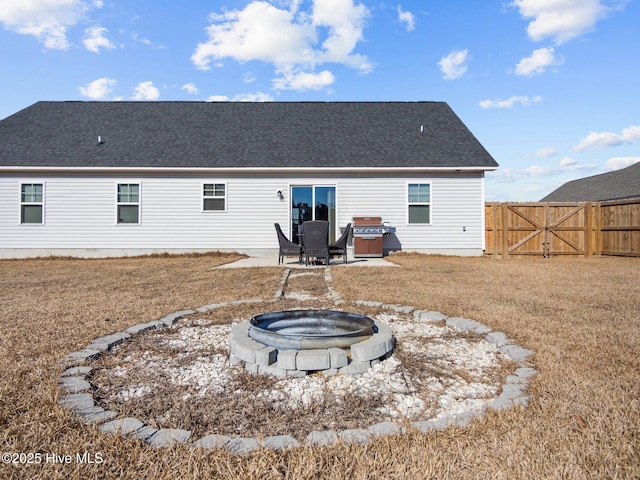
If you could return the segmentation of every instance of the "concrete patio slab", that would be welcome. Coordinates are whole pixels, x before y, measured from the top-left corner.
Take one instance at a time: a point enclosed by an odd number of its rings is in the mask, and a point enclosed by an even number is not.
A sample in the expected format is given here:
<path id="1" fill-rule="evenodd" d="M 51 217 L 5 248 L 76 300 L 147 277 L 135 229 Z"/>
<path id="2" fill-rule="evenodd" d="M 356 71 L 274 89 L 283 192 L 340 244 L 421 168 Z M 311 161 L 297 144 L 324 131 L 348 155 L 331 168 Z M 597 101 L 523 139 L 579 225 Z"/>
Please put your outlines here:
<path id="1" fill-rule="evenodd" d="M 300 268 L 326 268 L 326 265 L 310 265 L 306 267 L 304 263 L 299 264 L 297 260 L 293 258 L 285 258 L 283 263 L 278 266 L 278 253 L 273 254 L 244 258 L 235 262 L 218 266 L 217 269 L 240 268 L 265 267 Z M 349 254 L 346 265 L 343 263 L 341 258 L 332 260 L 329 266 L 342 268 L 345 267 L 396 267 L 397 265 L 390 262 L 384 258 L 355 258 Z"/>

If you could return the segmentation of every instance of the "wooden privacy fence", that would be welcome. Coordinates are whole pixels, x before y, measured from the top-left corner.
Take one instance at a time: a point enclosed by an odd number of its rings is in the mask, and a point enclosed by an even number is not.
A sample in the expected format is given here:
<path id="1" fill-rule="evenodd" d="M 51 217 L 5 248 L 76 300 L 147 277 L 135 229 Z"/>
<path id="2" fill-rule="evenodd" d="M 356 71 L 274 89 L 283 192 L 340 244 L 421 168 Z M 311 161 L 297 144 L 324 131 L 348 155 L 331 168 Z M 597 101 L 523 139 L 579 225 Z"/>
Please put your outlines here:
<path id="1" fill-rule="evenodd" d="M 524 255 L 536 255 L 546 257 L 557 255 L 577 255 L 581 256 L 602 255 L 640 256 L 640 199 L 621 201 L 570 203 L 486 203 L 485 208 L 486 246 L 485 254 L 506 257 Z"/>

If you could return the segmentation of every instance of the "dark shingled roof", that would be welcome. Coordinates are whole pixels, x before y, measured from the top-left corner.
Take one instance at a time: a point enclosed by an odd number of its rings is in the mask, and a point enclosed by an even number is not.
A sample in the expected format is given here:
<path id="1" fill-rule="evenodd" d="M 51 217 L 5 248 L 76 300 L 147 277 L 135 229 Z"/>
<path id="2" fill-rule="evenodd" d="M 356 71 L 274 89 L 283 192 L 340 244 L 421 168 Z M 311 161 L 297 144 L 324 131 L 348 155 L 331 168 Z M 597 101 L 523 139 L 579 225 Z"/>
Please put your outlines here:
<path id="1" fill-rule="evenodd" d="M 380 167 L 461 168 L 494 169 L 499 166 L 445 102 L 276 102 L 254 103 L 225 102 L 39 102 L 0 122 L 0 167 L 170 167 L 185 168 Z M 104 143 L 98 144 L 98 135 Z"/>
<path id="2" fill-rule="evenodd" d="M 544 202 L 589 202 L 626 199 L 629 198 L 640 197 L 640 162 L 623 169 L 607 173 L 584 178 L 568 182 L 540 200 Z"/>

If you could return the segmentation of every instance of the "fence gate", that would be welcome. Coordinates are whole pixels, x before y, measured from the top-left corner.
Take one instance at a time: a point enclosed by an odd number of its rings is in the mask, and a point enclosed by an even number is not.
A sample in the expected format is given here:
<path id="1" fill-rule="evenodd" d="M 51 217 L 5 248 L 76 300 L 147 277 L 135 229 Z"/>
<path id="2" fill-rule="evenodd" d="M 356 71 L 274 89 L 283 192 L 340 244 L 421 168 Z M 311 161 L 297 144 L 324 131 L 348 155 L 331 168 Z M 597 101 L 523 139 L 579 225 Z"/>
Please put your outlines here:
<path id="1" fill-rule="evenodd" d="M 486 253 L 503 256 L 518 255 L 536 255 L 546 257 L 554 255 L 578 255 L 587 256 L 592 254 L 592 215 L 593 205 L 589 203 L 572 204 L 560 203 L 487 203 L 486 208 Z"/>

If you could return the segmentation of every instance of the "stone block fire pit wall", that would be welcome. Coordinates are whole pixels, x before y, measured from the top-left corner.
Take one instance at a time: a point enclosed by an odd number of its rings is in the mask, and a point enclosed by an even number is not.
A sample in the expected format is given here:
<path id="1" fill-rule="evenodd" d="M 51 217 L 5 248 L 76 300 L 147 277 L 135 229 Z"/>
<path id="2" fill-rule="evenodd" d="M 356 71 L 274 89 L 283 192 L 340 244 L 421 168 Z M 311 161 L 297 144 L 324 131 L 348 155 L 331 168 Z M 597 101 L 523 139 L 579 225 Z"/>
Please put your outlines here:
<path id="1" fill-rule="evenodd" d="M 256 323 L 253 319 L 236 324 L 232 327 L 229 339 L 230 353 L 230 362 L 237 365 L 244 362 L 246 370 L 252 373 L 270 375 L 280 377 L 303 377 L 310 372 L 321 372 L 326 375 L 334 375 L 339 373 L 352 375 L 364 373 L 371 367 L 391 355 L 394 347 L 394 341 L 391 329 L 381 321 L 370 320 L 373 324 L 373 333 L 350 345 L 350 348 L 313 348 L 309 349 L 277 348 L 255 340 L 250 335 L 251 328 L 256 328 Z"/>

